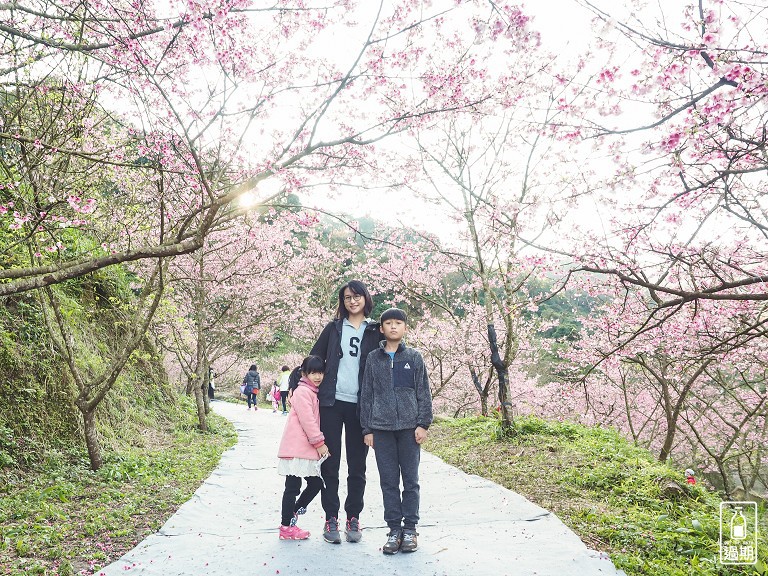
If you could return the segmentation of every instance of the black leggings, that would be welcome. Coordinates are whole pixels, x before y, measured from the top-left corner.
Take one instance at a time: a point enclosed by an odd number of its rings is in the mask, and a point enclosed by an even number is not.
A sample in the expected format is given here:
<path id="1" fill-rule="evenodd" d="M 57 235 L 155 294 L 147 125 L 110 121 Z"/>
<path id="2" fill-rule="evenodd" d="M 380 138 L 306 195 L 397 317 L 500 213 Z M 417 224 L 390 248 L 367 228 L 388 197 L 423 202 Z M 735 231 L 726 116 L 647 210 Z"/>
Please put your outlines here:
<path id="1" fill-rule="evenodd" d="M 284 412 L 287 411 L 286 402 L 289 392 L 287 391 L 282 391 L 280 392 L 283 410 Z"/>
<path id="2" fill-rule="evenodd" d="M 285 488 L 282 500 L 281 525 L 285 526 L 289 526 L 290 522 L 297 510 L 301 508 L 307 508 L 314 498 L 324 486 L 321 478 L 317 476 L 304 477 L 307 483 L 306 487 L 300 495 L 301 485 L 301 478 L 297 476 L 287 475 L 285 482 Z"/>
<path id="3" fill-rule="evenodd" d="M 357 404 L 336 400 L 333 406 L 320 406 L 320 427 L 325 437 L 325 443 L 329 450 L 330 456 L 322 465 L 322 475 L 326 485 L 321 494 L 321 501 L 327 518 L 338 517 L 340 508 L 339 486 L 340 480 L 340 461 L 343 441 L 347 463 L 347 494 L 344 506 L 347 519 L 354 517 L 358 518 L 364 506 L 363 500 L 366 482 L 366 459 L 369 448 L 364 444 L 360 420 L 357 410 Z"/>

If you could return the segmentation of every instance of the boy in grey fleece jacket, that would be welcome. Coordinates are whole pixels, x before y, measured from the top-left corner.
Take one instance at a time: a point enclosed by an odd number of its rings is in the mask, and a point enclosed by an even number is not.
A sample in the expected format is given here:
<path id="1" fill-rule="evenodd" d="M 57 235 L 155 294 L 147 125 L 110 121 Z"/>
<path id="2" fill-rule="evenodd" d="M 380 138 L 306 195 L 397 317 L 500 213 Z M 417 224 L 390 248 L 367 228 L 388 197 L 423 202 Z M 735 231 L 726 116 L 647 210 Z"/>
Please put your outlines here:
<path id="1" fill-rule="evenodd" d="M 432 401 L 428 378 L 422 356 L 417 350 L 405 346 L 402 341 L 406 331 L 406 313 L 400 309 L 391 308 L 382 313 L 380 329 L 386 339 L 367 358 L 361 387 L 360 404 L 360 417 L 365 445 L 374 448 L 383 497 L 385 520 L 389 528 L 388 539 L 381 551 L 386 554 L 395 554 L 399 551 L 412 552 L 417 550 L 417 537 L 416 526 L 419 520 L 419 491 L 418 470 L 420 459 L 420 444 L 427 438 L 427 430 L 432 421 Z M 401 475 L 403 487 L 402 495 L 400 491 Z"/>

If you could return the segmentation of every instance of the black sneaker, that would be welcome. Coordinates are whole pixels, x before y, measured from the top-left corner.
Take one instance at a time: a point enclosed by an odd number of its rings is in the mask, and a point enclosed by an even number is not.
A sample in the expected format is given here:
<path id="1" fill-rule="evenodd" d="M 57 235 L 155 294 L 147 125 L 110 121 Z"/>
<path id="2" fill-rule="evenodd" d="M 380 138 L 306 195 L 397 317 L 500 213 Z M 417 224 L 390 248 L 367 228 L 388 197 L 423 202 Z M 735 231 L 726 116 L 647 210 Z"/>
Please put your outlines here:
<path id="1" fill-rule="evenodd" d="M 339 530 L 339 526 L 337 518 L 334 517 L 326 520 L 323 537 L 326 542 L 336 544 L 340 544 L 341 540 Z"/>
<path id="2" fill-rule="evenodd" d="M 346 541 L 354 543 L 360 542 L 362 537 L 362 533 L 359 522 L 358 518 L 354 517 L 347 520 L 345 534 L 346 532 Z"/>
<path id="3" fill-rule="evenodd" d="M 400 546 L 400 550 L 404 552 L 415 552 L 418 548 L 417 537 L 418 535 L 416 531 L 412 529 L 404 529 L 402 535 L 402 542 Z"/>
<path id="4" fill-rule="evenodd" d="M 391 555 L 395 554 L 400 550 L 402 541 L 402 531 L 398 529 L 391 529 L 388 535 L 387 541 L 382 548 L 382 553 Z"/>

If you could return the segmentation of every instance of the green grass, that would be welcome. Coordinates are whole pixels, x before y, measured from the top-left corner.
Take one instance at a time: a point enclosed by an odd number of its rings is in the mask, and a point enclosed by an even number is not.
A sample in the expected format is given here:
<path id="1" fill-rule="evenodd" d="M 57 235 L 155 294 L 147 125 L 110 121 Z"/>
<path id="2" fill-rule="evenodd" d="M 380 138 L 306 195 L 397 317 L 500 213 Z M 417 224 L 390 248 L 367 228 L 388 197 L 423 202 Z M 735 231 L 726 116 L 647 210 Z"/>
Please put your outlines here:
<path id="1" fill-rule="evenodd" d="M 180 413 L 189 415 L 161 430 L 153 430 L 150 442 L 145 438 L 141 447 L 126 446 L 105 454 L 105 464 L 97 473 L 89 470 L 87 455 L 83 452 L 49 451 L 40 467 L 22 472 L 4 469 L 0 478 L 0 574 L 12 576 L 32 575 L 61 576 L 91 573 L 115 560 L 161 526 L 191 495 L 216 466 L 222 453 L 236 442 L 236 434 L 230 423 L 213 413 L 208 414 L 209 433 L 198 432 L 192 409 Z"/>
<path id="2" fill-rule="evenodd" d="M 755 566 L 724 566 L 719 563 L 719 497 L 701 485 L 687 485 L 682 472 L 656 461 L 650 453 L 631 444 L 614 431 L 565 423 L 553 423 L 530 417 L 516 420 L 514 434 L 500 438 L 498 420 L 490 418 L 473 418 L 437 421 L 431 428 L 426 448 L 447 462 L 469 473 L 484 476 L 522 495 L 554 513 L 581 537 L 590 548 L 607 552 L 616 566 L 631 576 L 662 576 L 767 574 L 768 542 L 766 538 L 765 509 L 760 514 L 762 520 L 758 557 L 762 560 Z"/>

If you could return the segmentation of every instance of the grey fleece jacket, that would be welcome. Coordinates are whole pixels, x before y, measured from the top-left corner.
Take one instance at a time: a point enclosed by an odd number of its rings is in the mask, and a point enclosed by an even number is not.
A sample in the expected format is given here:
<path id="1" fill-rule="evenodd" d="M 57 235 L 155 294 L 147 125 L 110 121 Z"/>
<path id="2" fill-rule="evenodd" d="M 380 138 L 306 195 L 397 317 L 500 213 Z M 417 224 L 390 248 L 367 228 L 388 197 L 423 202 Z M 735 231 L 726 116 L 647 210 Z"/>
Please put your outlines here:
<path id="1" fill-rule="evenodd" d="M 427 374 L 422 356 L 418 351 L 401 343 L 392 360 L 384 348 L 386 342 L 382 341 L 367 357 L 361 386 L 360 401 L 360 418 L 364 436 L 375 430 L 395 431 L 420 427 L 427 429 L 433 420 L 431 393 Z"/>

